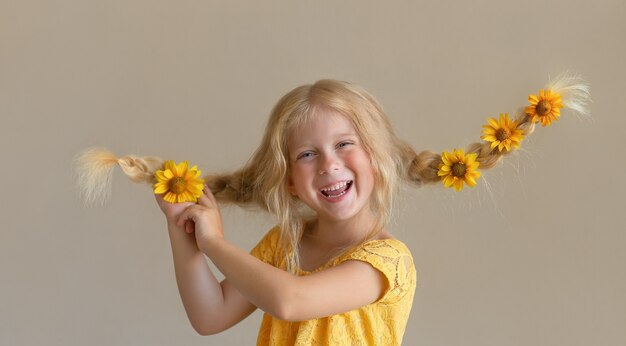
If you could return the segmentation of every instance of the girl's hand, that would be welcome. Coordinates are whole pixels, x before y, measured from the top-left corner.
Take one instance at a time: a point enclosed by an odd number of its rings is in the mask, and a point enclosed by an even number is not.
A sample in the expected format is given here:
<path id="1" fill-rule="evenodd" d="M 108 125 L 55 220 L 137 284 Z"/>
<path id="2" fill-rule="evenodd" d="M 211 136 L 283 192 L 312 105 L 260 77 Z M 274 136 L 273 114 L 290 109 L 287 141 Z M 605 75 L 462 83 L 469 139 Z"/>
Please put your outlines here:
<path id="1" fill-rule="evenodd" d="M 160 208 L 165 215 L 168 223 L 176 223 L 180 215 L 190 206 L 194 205 L 196 204 L 192 202 L 174 203 L 170 203 L 163 200 L 163 194 L 155 194 L 155 198 Z M 189 233 L 193 230 L 193 226 L 192 222 L 186 223 L 186 229 Z M 191 229 L 191 231 L 188 230 Z"/>
<path id="2" fill-rule="evenodd" d="M 217 201 L 207 186 L 205 184 L 203 193 L 198 200 L 198 203 L 187 206 L 185 210 L 179 215 L 175 223 L 179 226 L 186 224 L 192 223 L 195 227 L 184 227 L 187 233 L 195 232 L 196 243 L 201 251 L 205 252 L 204 247 L 210 242 L 217 239 L 223 239 L 223 229 L 221 216 Z"/>

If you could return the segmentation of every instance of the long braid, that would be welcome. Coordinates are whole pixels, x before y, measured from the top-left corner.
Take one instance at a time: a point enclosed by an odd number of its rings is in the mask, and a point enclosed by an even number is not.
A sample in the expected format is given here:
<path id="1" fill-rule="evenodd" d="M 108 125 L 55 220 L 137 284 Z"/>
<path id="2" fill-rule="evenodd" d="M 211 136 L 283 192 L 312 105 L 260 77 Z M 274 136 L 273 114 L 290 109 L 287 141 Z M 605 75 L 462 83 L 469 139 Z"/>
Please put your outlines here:
<path id="1" fill-rule="evenodd" d="M 108 150 L 100 148 L 90 148 L 77 155 L 75 159 L 76 163 L 77 185 L 85 203 L 90 204 L 104 203 L 110 195 L 113 170 L 114 165 L 119 165 L 124 172 L 132 181 L 140 183 L 152 183 L 154 176 L 154 172 L 163 165 L 163 160 L 156 157 L 140 157 L 133 155 L 129 155 L 119 158 Z"/>
<path id="2" fill-rule="evenodd" d="M 102 204 L 110 197 L 113 169 L 116 164 L 133 182 L 140 183 L 153 184 L 156 171 L 163 168 L 164 160 L 153 156 L 142 157 L 134 155 L 127 155 L 119 158 L 109 150 L 100 148 L 89 148 L 79 154 L 76 158 L 77 183 L 83 199 L 86 204 Z M 253 188 L 246 169 L 242 169 L 232 174 L 208 175 L 203 178 L 218 201 L 225 203 L 234 203 L 240 205 L 257 204 L 264 208 L 263 203 L 255 199 Z"/>
<path id="3" fill-rule="evenodd" d="M 552 121 L 557 121 L 560 114 L 559 108 L 564 107 L 575 113 L 585 116 L 589 115 L 588 105 L 591 101 L 589 87 L 580 76 L 564 73 L 548 84 L 545 90 L 541 90 L 540 96 L 530 95 L 529 99 L 531 105 L 519 111 L 514 123 L 515 128 L 521 132 L 522 137 L 526 137 L 534 132 L 536 123 L 541 122 L 542 126 L 550 125 Z M 404 179 L 419 185 L 426 183 L 435 183 L 443 180 L 439 175 L 444 156 L 430 151 L 423 151 L 416 153 L 411 147 L 401 146 L 399 149 L 401 154 L 409 164 Z M 505 150 L 499 149 L 488 141 L 473 142 L 467 146 L 466 153 L 476 155 L 475 161 L 478 162 L 480 170 L 492 168 L 505 156 L 510 154 L 515 148 L 509 147 Z M 542 99 L 554 102 L 546 107 L 540 103 Z"/>

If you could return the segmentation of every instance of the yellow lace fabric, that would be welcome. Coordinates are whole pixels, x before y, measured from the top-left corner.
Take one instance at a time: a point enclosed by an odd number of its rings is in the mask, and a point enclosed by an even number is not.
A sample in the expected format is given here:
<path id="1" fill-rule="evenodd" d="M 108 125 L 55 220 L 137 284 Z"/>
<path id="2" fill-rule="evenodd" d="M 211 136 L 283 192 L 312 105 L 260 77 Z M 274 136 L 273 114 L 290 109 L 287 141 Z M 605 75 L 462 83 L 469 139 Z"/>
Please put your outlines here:
<path id="1" fill-rule="evenodd" d="M 389 287 L 381 299 L 369 305 L 345 313 L 307 321 L 291 322 L 280 320 L 266 313 L 264 314 L 256 345 L 400 345 L 412 305 L 416 284 L 416 273 L 411 254 L 405 244 L 396 239 L 386 239 L 369 241 L 335 258 L 315 271 L 335 266 L 347 260 L 360 260 L 370 264 L 384 274 L 388 281 Z M 279 248 L 280 228 L 272 228 L 250 253 L 263 261 L 281 269 L 286 269 L 286 262 Z M 299 270 L 298 275 L 309 275 L 307 271 Z"/>

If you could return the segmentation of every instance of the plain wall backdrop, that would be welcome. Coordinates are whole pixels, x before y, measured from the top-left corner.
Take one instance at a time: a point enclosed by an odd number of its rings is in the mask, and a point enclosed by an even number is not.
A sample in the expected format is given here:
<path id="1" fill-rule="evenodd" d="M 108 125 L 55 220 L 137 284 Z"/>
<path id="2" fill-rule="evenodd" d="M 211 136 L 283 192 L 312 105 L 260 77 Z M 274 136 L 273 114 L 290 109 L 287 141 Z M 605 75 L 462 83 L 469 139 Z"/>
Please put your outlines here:
<path id="1" fill-rule="evenodd" d="M 71 161 L 78 152 L 90 146 L 104 146 L 119 154 L 153 155 L 197 164 L 205 173 L 233 170 L 245 163 L 260 141 L 267 116 L 278 99 L 293 87 L 325 78 L 347 80 L 363 86 L 379 99 L 399 134 L 419 150 L 449 151 L 479 140 L 486 118 L 519 109 L 553 77 L 566 69 L 580 73 L 592 85 L 592 118 L 579 118 L 566 111 L 554 126 L 538 129 L 522 143 L 522 148 L 492 170 L 484 171 L 478 186 L 457 193 L 440 185 L 405 190 L 397 199 L 391 231 L 411 248 L 418 273 L 418 285 L 404 345 L 626 345 L 626 247 L 624 130 L 626 126 L 626 4 L 623 0 L 529 1 L 206 1 L 120 0 L 105 1 L 53 0 L 0 0 L 0 133 L 2 202 L 0 212 L 0 345 L 251 345 L 256 341 L 261 311 L 224 333 L 208 337 L 197 336 L 187 319 L 177 291 L 165 221 L 147 185 L 136 185 L 115 169 L 112 198 L 102 207 L 84 208 L 76 193 Z M 227 238 L 248 251 L 275 222 L 261 212 L 230 207 L 223 211 Z"/>

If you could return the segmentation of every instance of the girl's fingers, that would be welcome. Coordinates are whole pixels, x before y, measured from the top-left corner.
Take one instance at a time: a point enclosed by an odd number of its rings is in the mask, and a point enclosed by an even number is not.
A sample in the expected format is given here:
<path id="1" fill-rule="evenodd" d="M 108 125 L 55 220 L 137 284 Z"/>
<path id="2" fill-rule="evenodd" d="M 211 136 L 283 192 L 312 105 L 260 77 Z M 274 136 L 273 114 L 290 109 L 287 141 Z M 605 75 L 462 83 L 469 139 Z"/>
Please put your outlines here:
<path id="1" fill-rule="evenodd" d="M 176 224 L 180 227 L 184 225 L 187 221 L 188 220 L 193 221 L 193 209 L 192 211 L 193 205 L 184 210 L 180 215 Z"/>
<path id="2" fill-rule="evenodd" d="M 195 223 L 192 221 L 190 220 L 185 222 L 185 229 L 186 233 L 192 233 L 195 229 Z"/>
<path id="3" fill-rule="evenodd" d="M 209 208 L 214 208 L 215 206 L 213 202 L 204 194 L 202 194 L 198 199 L 198 204 Z"/>
<path id="4" fill-rule="evenodd" d="M 203 191 L 210 200 L 217 206 L 217 201 L 216 199 L 209 188 L 207 184 L 204 184 L 204 191 Z"/>
<path id="5" fill-rule="evenodd" d="M 198 204 L 208 207 L 213 208 L 217 208 L 217 202 L 215 198 L 207 186 L 205 185 L 203 193 L 198 199 Z"/>

